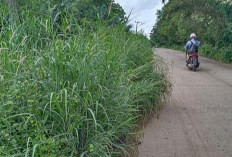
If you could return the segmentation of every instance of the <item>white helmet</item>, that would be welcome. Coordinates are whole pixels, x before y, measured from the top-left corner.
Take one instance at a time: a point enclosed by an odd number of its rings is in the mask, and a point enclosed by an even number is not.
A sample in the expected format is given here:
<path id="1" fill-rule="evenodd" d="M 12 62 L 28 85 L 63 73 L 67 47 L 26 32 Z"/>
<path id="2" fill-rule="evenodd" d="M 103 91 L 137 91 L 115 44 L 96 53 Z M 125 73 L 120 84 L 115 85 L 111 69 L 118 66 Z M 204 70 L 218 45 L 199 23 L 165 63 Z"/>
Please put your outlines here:
<path id="1" fill-rule="evenodd" d="M 197 37 L 195 33 L 191 33 L 190 38 L 193 39 L 191 38 L 196 38 Z"/>

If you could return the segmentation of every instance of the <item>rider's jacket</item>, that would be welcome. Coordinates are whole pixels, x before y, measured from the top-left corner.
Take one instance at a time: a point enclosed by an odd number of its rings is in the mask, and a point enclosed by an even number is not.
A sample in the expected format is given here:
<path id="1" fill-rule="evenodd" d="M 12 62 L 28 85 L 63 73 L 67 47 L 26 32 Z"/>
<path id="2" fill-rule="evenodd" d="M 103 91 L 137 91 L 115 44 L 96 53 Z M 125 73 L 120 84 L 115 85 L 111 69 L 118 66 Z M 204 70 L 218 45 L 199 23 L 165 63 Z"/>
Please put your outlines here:
<path id="1" fill-rule="evenodd" d="M 200 45 L 199 41 L 192 39 L 193 40 L 188 41 L 185 46 L 186 51 L 187 50 L 191 44 L 191 41 L 197 46 L 197 51 L 199 49 Z"/>

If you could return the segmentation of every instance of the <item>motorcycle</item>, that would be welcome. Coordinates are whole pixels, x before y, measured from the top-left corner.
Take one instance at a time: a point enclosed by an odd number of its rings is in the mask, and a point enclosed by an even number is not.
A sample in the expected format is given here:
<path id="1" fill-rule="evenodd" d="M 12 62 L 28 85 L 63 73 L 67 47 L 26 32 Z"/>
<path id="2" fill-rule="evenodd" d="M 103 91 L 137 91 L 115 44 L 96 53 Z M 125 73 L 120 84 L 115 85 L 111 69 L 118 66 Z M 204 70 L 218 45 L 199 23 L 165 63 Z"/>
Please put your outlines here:
<path id="1" fill-rule="evenodd" d="M 198 57 L 197 53 L 187 53 L 186 51 L 186 64 L 187 62 L 186 66 L 190 69 L 195 72 L 198 67 L 199 67 L 200 63 L 198 61 Z"/>

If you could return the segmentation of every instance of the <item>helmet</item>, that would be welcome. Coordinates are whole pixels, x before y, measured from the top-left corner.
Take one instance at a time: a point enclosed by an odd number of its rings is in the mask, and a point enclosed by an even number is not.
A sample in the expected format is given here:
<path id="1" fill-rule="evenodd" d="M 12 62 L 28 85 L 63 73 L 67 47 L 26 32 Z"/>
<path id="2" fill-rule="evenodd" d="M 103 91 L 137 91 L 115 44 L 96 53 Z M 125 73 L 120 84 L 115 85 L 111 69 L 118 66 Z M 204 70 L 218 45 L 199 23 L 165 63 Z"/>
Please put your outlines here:
<path id="1" fill-rule="evenodd" d="M 197 37 L 195 33 L 191 33 L 190 38 L 196 38 Z"/>

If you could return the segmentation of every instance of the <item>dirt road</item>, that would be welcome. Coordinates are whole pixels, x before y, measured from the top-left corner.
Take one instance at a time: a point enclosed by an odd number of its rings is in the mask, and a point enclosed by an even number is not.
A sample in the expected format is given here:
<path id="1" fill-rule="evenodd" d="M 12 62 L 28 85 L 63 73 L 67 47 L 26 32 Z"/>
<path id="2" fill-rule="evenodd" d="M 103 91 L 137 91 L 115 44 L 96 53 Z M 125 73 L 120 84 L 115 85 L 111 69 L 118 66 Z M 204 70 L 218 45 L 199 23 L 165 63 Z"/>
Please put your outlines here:
<path id="1" fill-rule="evenodd" d="M 154 53 L 163 57 L 165 61 L 169 63 L 171 78 L 173 85 L 173 89 L 172 96 L 167 104 L 165 104 L 161 112 L 159 119 L 154 118 L 147 126 L 144 132 L 144 138 L 142 143 L 139 148 L 139 157 L 232 157 L 232 65 L 225 64 L 201 57 L 198 59 L 201 63 L 199 69 L 195 72 L 189 71 L 185 65 L 185 57 L 184 53 L 167 49 L 156 49 Z"/>

